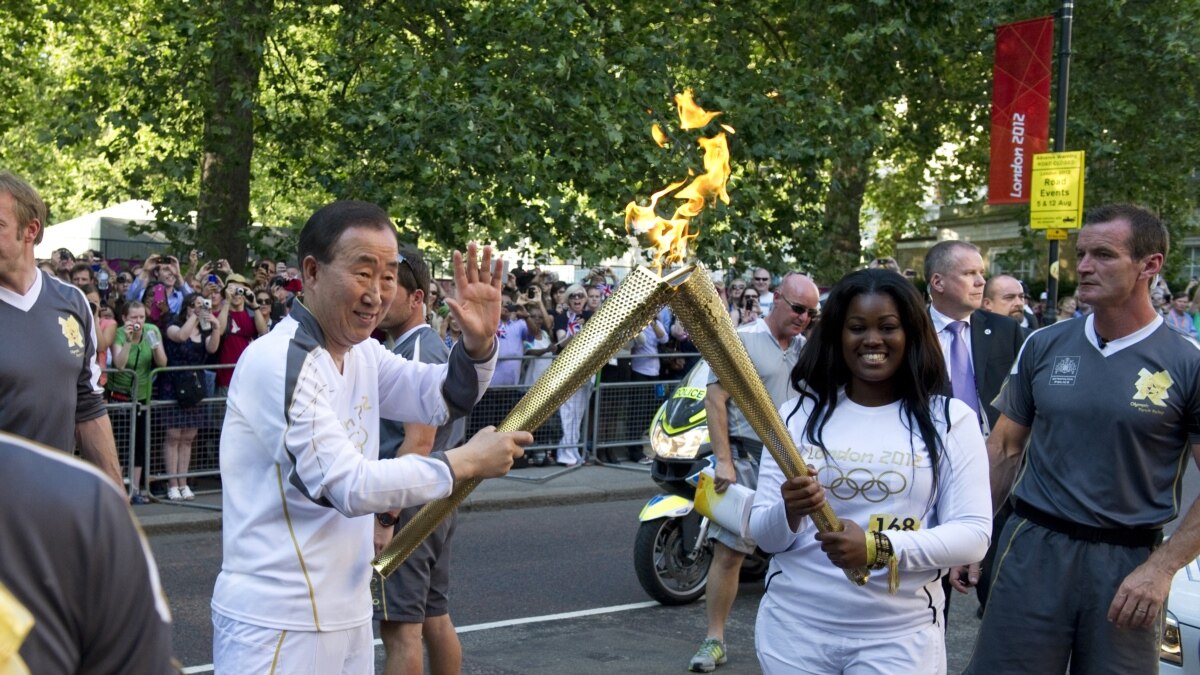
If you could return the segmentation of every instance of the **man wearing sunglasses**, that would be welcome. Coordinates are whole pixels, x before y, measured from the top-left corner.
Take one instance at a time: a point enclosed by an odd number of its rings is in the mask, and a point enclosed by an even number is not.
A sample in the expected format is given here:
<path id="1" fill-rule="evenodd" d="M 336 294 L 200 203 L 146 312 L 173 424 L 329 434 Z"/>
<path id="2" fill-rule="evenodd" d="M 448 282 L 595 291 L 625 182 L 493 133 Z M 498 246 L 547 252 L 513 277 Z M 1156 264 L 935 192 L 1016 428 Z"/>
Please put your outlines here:
<path id="1" fill-rule="evenodd" d="M 775 292 L 776 302 L 762 320 L 743 327 L 737 332 L 776 409 L 792 396 L 790 374 L 797 361 L 805 340 L 802 334 L 818 314 L 819 290 L 810 277 L 791 271 L 785 276 Z M 727 659 L 724 641 L 725 624 L 737 594 L 740 569 L 745 556 L 755 550 L 756 543 L 710 521 L 708 536 L 714 543 L 705 599 L 707 620 L 707 636 L 689 663 L 689 671 L 710 672 Z M 708 430 L 716 461 L 714 486 L 718 492 L 724 492 L 733 482 L 755 490 L 763 445 L 741 411 L 714 375 L 710 374 L 705 401 Z M 757 277 L 766 275 L 765 270 L 756 270 L 754 284 L 759 285 Z"/>
<path id="2" fill-rule="evenodd" d="M 752 287 L 757 293 L 759 297 L 759 306 L 761 310 L 762 316 L 766 316 L 770 312 L 774 299 L 771 289 L 772 276 L 770 272 L 764 268 L 759 267 L 753 271 L 751 279 Z"/>

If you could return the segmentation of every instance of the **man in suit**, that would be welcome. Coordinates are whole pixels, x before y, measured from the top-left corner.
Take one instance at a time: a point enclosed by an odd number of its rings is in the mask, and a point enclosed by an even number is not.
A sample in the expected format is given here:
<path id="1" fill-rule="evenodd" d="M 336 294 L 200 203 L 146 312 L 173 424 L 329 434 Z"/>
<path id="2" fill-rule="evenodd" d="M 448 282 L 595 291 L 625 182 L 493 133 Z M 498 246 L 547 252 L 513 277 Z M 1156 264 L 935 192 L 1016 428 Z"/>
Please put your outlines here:
<path id="1" fill-rule="evenodd" d="M 956 398 L 960 398 L 979 413 L 981 426 L 986 435 L 1000 414 L 991 404 L 998 393 L 1019 351 L 1024 338 L 1019 323 L 1010 318 L 982 310 L 985 282 L 983 261 L 976 245 L 961 241 L 942 241 L 931 248 L 925 259 L 925 274 L 931 299 L 930 313 L 941 344 L 951 378 L 951 387 Z M 954 352 L 956 339 L 963 340 L 969 356 L 969 369 L 959 372 L 963 377 L 955 378 Z"/>
<path id="2" fill-rule="evenodd" d="M 925 274 L 931 299 L 930 312 L 946 361 L 953 395 L 976 410 L 985 438 L 1001 413 L 992 405 L 1019 352 L 1026 334 L 1019 323 L 1008 316 L 982 310 L 985 284 L 983 260 L 976 246 L 964 241 L 943 241 L 932 247 L 925 257 Z M 949 584 L 964 594 L 971 587 L 976 586 L 981 608 L 986 604 L 988 589 L 987 579 L 981 579 L 979 564 L 950 571 Z M 994 551 L 990 548 L 984 564 L 989 564 Z M 1002 527 L 1005 514 L 997 514 Z"/>

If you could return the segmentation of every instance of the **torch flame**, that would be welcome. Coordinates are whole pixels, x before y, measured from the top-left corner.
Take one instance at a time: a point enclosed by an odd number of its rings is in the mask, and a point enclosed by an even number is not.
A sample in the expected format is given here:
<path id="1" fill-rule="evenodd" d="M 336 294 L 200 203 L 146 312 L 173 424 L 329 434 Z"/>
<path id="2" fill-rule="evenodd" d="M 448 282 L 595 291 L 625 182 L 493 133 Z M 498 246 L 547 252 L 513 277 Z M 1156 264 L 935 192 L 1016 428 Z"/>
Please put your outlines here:
<path id="1" fill-rule="evenodd" d="M 652 138 L 659 147 L 666 147 L 668 140 L 665 134 L 657 123 L 652 125 L 651 130 Z"/>
<path id="2" fill-rule="evenodd" d="M 720 132 L 715 136 L 698 138 L 698 144 L 704 151 L 703 164 L 705 173 L 672 184 L 652 195 L 648 206 L 640 206 L 633 200 L 626 206 L 626 228 L 631 233 L 644 236 L 652 242 L 654 250 L 653 264 L 661 271 L 663 267 L 688 261 L 688 244 L 699 234 L 690 228 L 690 221 L 701 213 L 707 205 L 714 205 L 718 199 L 727 205 L 731 201 L 725 187 L 731 173 L 726 132 Z M 694 103 L 691 90 L 675 96 L 682 129 L 702 128 L 721 112 L 706 112 Z M 671 219 L 660 217 L 656 211 L 658 200 L 686 185 L 673 196 L 685 203 L 677 207 Z M 652 137 L 661 148 L 665 146 L 666 136 L 656 123 L 651 129 Z M 735 133 L 731 127 L 720 125 L 730 134 Z"/>
<path id="3" fill-rule="evenodd" d="M 699 129 L 704 127 L 721 112 L 710 112 L 706 111 L 694 102 L 692 90 L 688 89 L 681 94 L 676 94 L 675 99 L 682 129 Z"/>

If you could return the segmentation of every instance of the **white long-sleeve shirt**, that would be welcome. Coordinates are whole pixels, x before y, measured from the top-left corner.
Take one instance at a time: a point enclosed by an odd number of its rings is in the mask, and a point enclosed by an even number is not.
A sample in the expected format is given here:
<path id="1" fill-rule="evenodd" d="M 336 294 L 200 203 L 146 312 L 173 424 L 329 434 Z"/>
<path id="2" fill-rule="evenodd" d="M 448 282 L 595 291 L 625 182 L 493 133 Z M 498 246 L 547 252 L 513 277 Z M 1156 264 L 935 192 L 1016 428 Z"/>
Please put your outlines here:
<path id="1" fill-rule="evenodd" d="M 789 528 L 780 490 L 784 475 L 772 456 L 764 452 L 750 523 L 751 534 L 763 550 L 773 554 L 764 601 L 784 610 L 800 623 L 843 636 L 863 638 L 893 638 L 942 622 L 943 595 L 940 580 L 952 566 L 981 561 L 990 540 L 991 506 L 987 459 L 982 435 L 972 410 L 960 401 L 949 399 L 950 432 L 946 433 L 943 413 L 946 399 L 937 396 L 932 403 L 934 418 L 945 447 L 935 500 L 930 500 L 933 478 L 928 454 L 918 431 L 901 419 L 901 406 L 862 407 L 842 395 L 822 435 L 829 456 L 800 436 L 812 407 L 808 401 L 793 415 L 795 398 L 780 409 L 805 462 L 816 467 L 828 503 L 840 519 L 854 521 L 865 530 L 885 529 L 899 562 L 900 586 L 897 595 L 889 595 L 887 570 L 873 572 L 866 587 L 855 587 L 829 560 L 814 537 L 817 531 L 809 518 L 803 519 L 797 532 Z"/>
<path id="2" fill-rule="evenodd" d="M 495 352 L 483 362 L 473 362 L 462 347 L 452 350 L 448 365 L 431 365 L 405 360 L 371 339 L 348 351 L 340 373 L 327 350 L 318 324 L 304 306 L 297 302 L 291 314 L 269 333 L 250 345 L 239 361 L 231 385 L 221 441 L 221 472 L 223 483 L 223 561 L 212 599 L 213 610 L 240 621 L 270 628 L 309 631 L 341 630 L 368 624 L 372 615 L 369 587 L 374 515 L 448 496 L 455 480 L 444 458 L 410 455 L 378 461 L 380 417 L 438 425 L 469 410 L 485 391 L 495 365 Z"/>

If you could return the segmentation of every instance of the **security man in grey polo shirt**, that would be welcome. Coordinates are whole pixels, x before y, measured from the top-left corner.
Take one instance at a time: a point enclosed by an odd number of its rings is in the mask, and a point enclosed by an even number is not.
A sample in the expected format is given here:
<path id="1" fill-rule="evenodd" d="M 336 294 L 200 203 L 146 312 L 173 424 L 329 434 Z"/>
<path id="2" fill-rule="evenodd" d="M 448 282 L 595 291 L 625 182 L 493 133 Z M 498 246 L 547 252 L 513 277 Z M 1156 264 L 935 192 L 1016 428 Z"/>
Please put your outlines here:
<path id="1" fill-rule="evenodd" d="M 1157 671 L 1159 631 L 1164 605 L 1174 573 L 1200 553 L 1200 506 L 1191 504 L 1181 526 L 1167 543 L 1161 545 L 1161 526 L 1178 516 L 1181 481 L 1189 453 L 1200 463 L 1200 351 L 1193 342 L 1169 329 L 1151 305 L 1148 287 L 1160 271 L 1169 245 L 1167 231 L 1155 216 L 1137 207 L 1116 204 L 1089 211 L 1077 241 L 1079 297 L 1095 309 L 1092 316 L 1060 322 L 1031 334 L 995 404 L 1003 413 L 988 440 L 993 501 L 996 508 L 1011 492 L 1015 508 L 1000 537 L 989 599 L 968 673 L 1064 673 L 1069 665 L 1072 673 L 1149 673 Z"/>
<path id="2" fill-rule="evenodd" d="M 775 291 L 772 308 L 764 318 L 737 332 L 776 409 L 794 396 L 789 379 L 804 342 L 802 334 L 818 311 L 820 291 L 809 277 L 793 272 L 786 275 Z M 706 587 L 707 636 L 689 664 L 689 669 L 696 672 L 710 672 L 727 659 L 724 642 L 725 624 L 736 596 L 740 569 L 744 557 L 755 550 L 755 541 L 725 530 L 711 521 L 708 533 L 715 546 Z M 707 424 L 714 455 L 717 460 L 714 485 L 718 491 L 724 491 L 730 483 L 736 482 L 752 489 L 756 486 L 758 465 L 763 446 L 743 414 L 714 376 L 710 375 L 705 401 Z"/>

